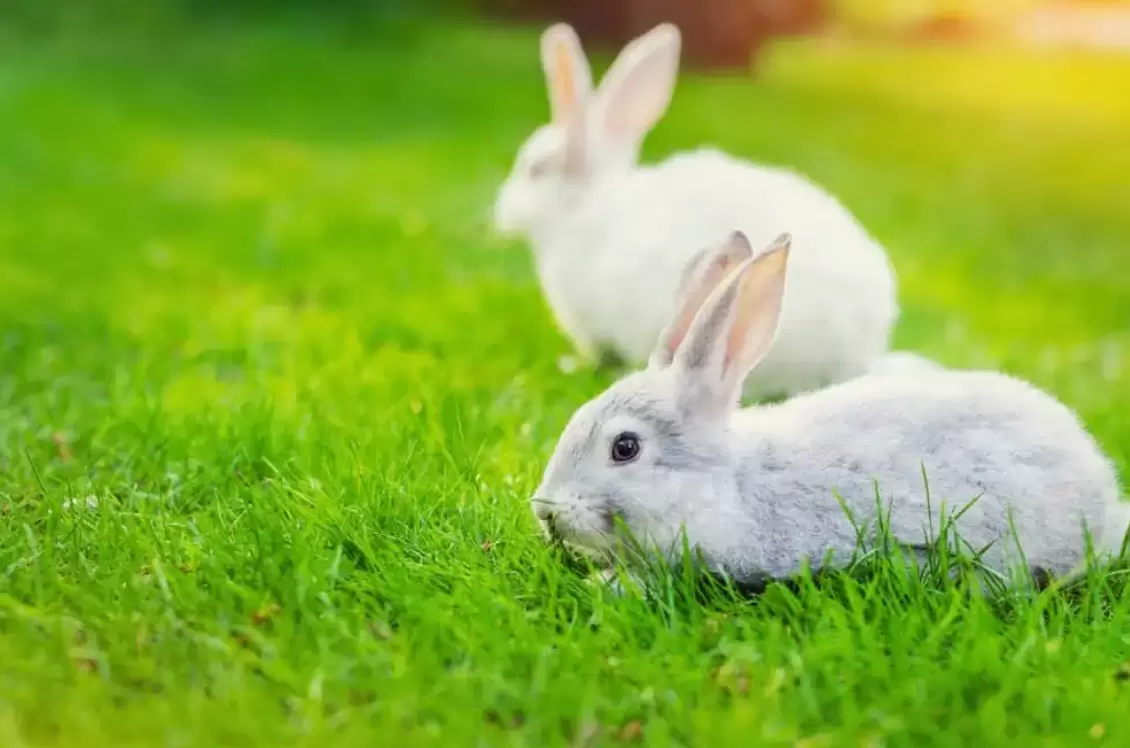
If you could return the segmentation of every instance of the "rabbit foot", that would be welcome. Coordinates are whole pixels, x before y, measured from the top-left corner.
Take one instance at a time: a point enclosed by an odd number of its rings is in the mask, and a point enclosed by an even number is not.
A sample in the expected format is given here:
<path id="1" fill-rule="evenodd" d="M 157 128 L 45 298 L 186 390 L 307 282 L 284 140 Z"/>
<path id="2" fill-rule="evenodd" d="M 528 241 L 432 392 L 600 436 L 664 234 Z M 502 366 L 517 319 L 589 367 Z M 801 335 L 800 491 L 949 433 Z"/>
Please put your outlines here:
<path id="1" fill-rule="evenodd" d="M 601 584 L 618 597 L 623 597 L 630 593 L 641 594 L 644 588 L 642 582 L 631 572 L 622 573 L 615 568 L 611 567 L 602 570 L 589 581 L 595 584 Z"/>

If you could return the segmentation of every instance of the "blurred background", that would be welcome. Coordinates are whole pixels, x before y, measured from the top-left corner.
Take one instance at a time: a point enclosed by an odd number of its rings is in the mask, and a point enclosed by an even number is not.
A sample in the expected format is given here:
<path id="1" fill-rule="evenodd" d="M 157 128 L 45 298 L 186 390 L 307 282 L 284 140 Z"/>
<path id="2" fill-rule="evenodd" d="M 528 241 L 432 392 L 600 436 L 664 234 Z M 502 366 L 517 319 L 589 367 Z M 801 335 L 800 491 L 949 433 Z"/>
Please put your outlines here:
<path id="1" fill-rule="evenodd" d="M 113 360 L 143 360 L 178 408 L 206 412 L 210 397 L 259 396 L 268 377 L 295 403 L 309 397 L 307 366 L 332 361 L 346 339 L 377 361 L 399 349 L 409 364 L 399 379 L 385 360 L 382 396 L 390 405 L 426 386 L 416 365 L 433 367 L 437 394 L 464 385 L 491 397 L 519 371 L 544 373 L 535 403 L 570 390 L 553 363 L 570 352 L 544 306 L 527 249 L 492 237 L 487 221 L 495 194 L 524 138 L 549 115 L 536 40 L 550 20 L 575 24 L 599 76 L 624 41 L 668 19 L 684 33 L 684 69 L 671 109 L 644 144 L 645 161 L 708 143 L 757 162 L 793 167 L 841 198 L 888 250 L 898 272 L 903 312 L 894 342 L 953 365 L 1002 367 L 1052 387 L 1088 414 L 1089 423 L 1114 427 L 1129 408 L 1130 310 L 1130 95 L 1130 0 L 178 0 L 0 0 L 0 227 L 1 313 L 63 352 L 43 373 L 111 369 Z M 346 389 L 356 373 L 335 369 Z M 473 333 L 451 321 L 474 319 Z"/>
<path id="2" fill-rule="evenodd" d="M 997 0 L 982 3 L 975 0 L 703 0 L 699 2 L 669 0 L 484 0 L 484 7 L 490 14 L 537 20 L 563 18 L 577 27 L 584 38 L 606 45 L 618 46 L 664 19 L 676 22 L 687 37 L 687 61 L 692 67 L 745 66 L 768 43 L 778 37 L 790 35 L 833 35 L 904 41 L 966 41 L 990 39 L 1038 44 L 1077 45 L 1085 47 L 1129 47 L 1127 3 L 1122 0 L 1093 1 Z"/>
<path id="3" fill-rule="evenodd" d="M 539 23 L 565 19 L 577 28 L 586 43 L 613 49 L 664 19 L 678 23 L 687 39 L 687 61 L 694 67 L 743 66 L 767 43 L 776 37 L 797 35 L 844 36 L 906 42 L 934 40 L 965 41 L 977 40 L 1014 41 L 1028 44 L 1118 49 L 1130 48 L 1128 0 L 805 0 L 479 0 L 149 0 L 57 0 L 47 3 L 36 0 L 3 0 L 4 24 L 43 29 L 65 27 L 157 27 L 189 21 L 261 21 L 286 17 L 345 21 L 351 24 L 433 23 L 442 16 Z"/>

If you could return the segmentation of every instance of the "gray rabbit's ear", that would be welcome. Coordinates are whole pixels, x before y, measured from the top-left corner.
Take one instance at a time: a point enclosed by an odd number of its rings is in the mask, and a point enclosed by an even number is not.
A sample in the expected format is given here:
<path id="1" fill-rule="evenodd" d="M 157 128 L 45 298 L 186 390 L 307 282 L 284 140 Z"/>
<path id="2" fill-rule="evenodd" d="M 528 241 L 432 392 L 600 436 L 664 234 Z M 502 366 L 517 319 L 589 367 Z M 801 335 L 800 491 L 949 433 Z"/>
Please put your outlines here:
<path id="1" fill-rule="evenodd" d="M 649 365 L 654 368 L 662 368 L 672 364 L 676 351 L 683 342 L 695 318 L 703 304 L 709 296 L 727 276 L 744 262 L 752 258 L 752 250 L 744 234 L 735 231 L 719 244 L 702 249 L 689 260 L 684 267 L 675 298 L 675 315 L 661 335 L 657 345 L 650 357 Z"/>
<path id="2" fill-rule="evenodd" d="M 702 305 L 683 341 L 676 350 L 673 365 L 678 366 L 685 376 L 684 394 L 690 397 L 687 407 L 718 412 L 734 407 L 739 400 L 742 386 L 748 374 L 765 356 L 775 339 L 784 298 L 787 264 L 791 241 L 789 235 L 783 234 L 768 248 L 754 259 L 747 260 L 736 270 L 729 274 Z"/>
<path id="3" fill-rule="evenodd" d="M 540 42 L 542 67 L 546 78 L 551 108 L 552 121 L 557 124 L 564 125 L 573 121 L 585 110 L 592 96 L 593 84 L 590 66 L 575 30 L 569 24 L 559 23 L 551 26 L 543 32 Z"/>

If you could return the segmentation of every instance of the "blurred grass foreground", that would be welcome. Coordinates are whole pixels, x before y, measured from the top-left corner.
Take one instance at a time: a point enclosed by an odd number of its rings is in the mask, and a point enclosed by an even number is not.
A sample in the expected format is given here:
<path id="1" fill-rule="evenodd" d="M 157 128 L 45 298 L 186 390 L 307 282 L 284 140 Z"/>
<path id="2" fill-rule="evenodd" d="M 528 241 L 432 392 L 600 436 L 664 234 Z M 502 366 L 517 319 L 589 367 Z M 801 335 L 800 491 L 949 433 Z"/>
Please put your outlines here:
<path id="1" fill-rule="evenodd" d="M 539 539 L 526 500 L 566 419 L 612 375 L 559 363 L 571 353 L 544 306 L 526 249 L 494 240 L 484 221 L 519 142 L 547 116 L 536 34 L 512 9 L 377 3 L 7 3 L 0 27 L 0 739 L 0 746 L 561 745 L 1002 746 L 1130 744 L 1130 606 L 1116 573 L 1081 592 L 991 603 L 927 585 L 893 594 L 888 579 L 843 577 L 746 600 L 694 601 L 674 586 L 665 600 L 615 599 L 590 586 Z M 773 28 L 736 68 L 686 73 L 669 114 L 645 145 L 646 160 L 708 142 L 755 161 L 793 166 L 841 197 L 891 252 L 904 310 L 896 342 L 953 366 L 1004 368 L 1053 391 L 1077 411 L 1127 477 L 1130 473 L 1130 60 L 1115 44 L 1008 33 L 1003 15 L 940 36 L 882 11 L 912 4 L 822 4 L 820 24 Z M 1026 5 L 1009 18 L 1047 19 L 1046 13 L 1122 13 L 1118 6 Z"/>

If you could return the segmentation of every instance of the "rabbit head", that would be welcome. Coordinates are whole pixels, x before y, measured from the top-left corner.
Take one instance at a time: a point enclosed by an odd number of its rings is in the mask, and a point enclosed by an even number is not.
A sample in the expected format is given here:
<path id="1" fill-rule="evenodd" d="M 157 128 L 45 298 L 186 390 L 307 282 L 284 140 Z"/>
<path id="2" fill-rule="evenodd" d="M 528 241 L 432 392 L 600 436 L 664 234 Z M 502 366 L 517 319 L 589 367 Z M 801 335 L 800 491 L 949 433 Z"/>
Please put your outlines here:
<path id="1" fill-rule="evenodd" d="M 772 346 L 783 300 L 790 238 L 784 234 L 755 259 L 745 235 L 735 231 L 721 245 L 701 252 L 687 264 L 680 286 L 675 316 L 667 325 L 644 370 L 627 376 L 578 410 L 563 432 L 532 500 L 533 510 L 546 532 L 580 549 L 608 557 L 616 556 L 620 529 L 626 527 L 635 540 L 670 547 L 696 521 L 720 507 L 733 506 L 739 489 L 729 434 L 729 415 L 738 405 L 744 379 Z"/>
<path id="2" fill-rule="evenodd" d="M 551 121 L 540 127 L 522 144 L 509 174 L 497 196 L 494 211 L 494 226 L 501 235 L 527 235 L 582 193 L 583 184 L 613 173 L 629 170 L 636 164 L 643 137 L 660 120 L 670 102 L 678 71 L 680 35 L 676 26 L 665 22 L 627 44 L 610 68 L 595 93 L 590 66 L 574 29 L 563 22 L 548 28 L 541 37 L 541 59 L 549 94 Z"/>

